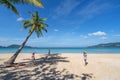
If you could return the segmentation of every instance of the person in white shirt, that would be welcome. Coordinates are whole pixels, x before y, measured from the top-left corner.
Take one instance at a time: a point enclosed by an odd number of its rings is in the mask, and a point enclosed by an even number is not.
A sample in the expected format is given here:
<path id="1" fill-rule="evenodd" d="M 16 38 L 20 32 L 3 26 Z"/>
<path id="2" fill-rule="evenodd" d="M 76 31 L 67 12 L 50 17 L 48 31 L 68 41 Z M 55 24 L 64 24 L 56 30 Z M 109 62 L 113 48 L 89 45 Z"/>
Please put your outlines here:
<path id="1" fill-rule="evenodd" d="M 88 64 L 87 59 L 87 53 L 85 52 L 83 52 L 84 62 L 85 62 L 85 66 Z"/>

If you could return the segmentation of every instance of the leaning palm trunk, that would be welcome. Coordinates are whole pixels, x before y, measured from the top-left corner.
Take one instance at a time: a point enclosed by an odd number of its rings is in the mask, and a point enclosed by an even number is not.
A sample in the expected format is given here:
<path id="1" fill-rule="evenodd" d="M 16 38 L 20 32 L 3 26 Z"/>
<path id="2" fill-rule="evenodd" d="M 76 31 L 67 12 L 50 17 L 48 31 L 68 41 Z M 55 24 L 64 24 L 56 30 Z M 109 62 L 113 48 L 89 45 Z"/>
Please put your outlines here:
<path id="1" fill-rule="evenodd" d="M 33 32 L 34 31 L 31 31 L 25 40 L 16 52 L 17 53 L 13 53 L 15 54 L 7 61 L 3 63 L 7 66 L 9 66 L 14 63 L 18 55 L 21 51 L 25 45 L 27 41 Z"/>
<path id="2" fill-rule="evenodd" d="M 44 23 L 45 19 L 46 18 L 40 18 L 38 14 L 38 12 L 37 10 L 35 14 L 32 14 L 32 20 L 24 20 L 23 22 L 24 26 L 23 27 L 24 29 L 29 28 L 30 28 L 29 31 L 29 33 L 27 37 L 20 47 L 16 52 L 9 60 L 4 63 L 6 66 L 12 66 L 12 63 L 13 65 L 18 55 L 21 51 L 22 49 L 25 45 L 27 41 L 31 35 L 34 31 L 36 32 L 38 37 L 42 35 L 42 31 L 46 31 L 47 32 L 46 28 L 48 25 Z"/>

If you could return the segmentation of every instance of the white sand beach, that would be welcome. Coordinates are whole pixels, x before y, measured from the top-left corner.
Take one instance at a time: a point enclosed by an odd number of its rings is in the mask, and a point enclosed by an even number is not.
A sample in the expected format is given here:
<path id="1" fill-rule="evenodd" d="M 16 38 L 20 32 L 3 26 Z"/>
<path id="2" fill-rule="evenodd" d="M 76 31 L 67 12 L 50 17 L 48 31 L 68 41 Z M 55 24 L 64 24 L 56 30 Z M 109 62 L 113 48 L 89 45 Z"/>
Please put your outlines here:
<path id="1" fill-rule="evenodd" d="M 9 59 L 9 57 L 13 54 L 0 54 L 0 80 L 37 80 L 120 80 L 120 54 L 88 54 L 88 65 L 85 66 L 84 63 L 83 56 L 82 54 L 70 53 L 65 54 L 65 53 L 58 54 L 54 55 L 48 56 L 44 54 L 37 54 L 35 55 L 36 59 L 36 61 L 34 65 L 32 64 L 31 59 L 31 55 L 30 53 L 26 53 L 22 54 L 20 53 L 16 60 L 17 63 L 23 63 L 28 65 L 26 66 L 8 67 L 4 67 L 3 64 L 3 62 Z"/>

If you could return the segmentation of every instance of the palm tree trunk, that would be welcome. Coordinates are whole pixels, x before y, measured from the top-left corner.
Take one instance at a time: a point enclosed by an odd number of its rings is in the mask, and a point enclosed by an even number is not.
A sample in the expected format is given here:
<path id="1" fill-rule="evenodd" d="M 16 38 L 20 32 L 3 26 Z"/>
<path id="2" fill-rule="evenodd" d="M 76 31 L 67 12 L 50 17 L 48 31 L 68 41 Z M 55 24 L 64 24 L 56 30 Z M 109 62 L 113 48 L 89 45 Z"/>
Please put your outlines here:
<path id="1" fill-rule="evenodd" d="M 27 36 L 25 40 L 16 52 L 17 53 L 13 53 L 15 54 L 7 61 L 3 63 L 7 66 L 11 66 L 9 65 L 13 64 L 16 59 L 18 55 L 21 51 L 25 45 L 27 41 L 33 32 L 34 31 L 31 31 L 28 36 Z"/>

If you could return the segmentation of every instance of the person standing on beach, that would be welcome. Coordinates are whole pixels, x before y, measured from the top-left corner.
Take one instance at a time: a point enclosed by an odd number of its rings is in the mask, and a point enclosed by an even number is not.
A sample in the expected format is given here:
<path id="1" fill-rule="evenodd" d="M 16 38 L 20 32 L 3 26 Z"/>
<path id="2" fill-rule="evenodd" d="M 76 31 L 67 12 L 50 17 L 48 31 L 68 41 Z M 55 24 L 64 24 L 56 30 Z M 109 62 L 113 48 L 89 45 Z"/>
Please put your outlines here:
<path id="1" fill-rule="evenodd" d="M 85 66 L 88 64 L 87 59 L 87 53 L 85 52 L 83 52 L 84 62 L 85 62 Z"/>
<path id="2" fill-rule="evenodd" d="M 33 52 L 32 55 L 32 60 L 35 61 L 35 52 Z"/>
<path id="3" fill-rule="evenodd" d="M 49 48 L 48 55 L 50 55 L 50 50 Z"/>

